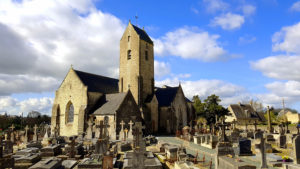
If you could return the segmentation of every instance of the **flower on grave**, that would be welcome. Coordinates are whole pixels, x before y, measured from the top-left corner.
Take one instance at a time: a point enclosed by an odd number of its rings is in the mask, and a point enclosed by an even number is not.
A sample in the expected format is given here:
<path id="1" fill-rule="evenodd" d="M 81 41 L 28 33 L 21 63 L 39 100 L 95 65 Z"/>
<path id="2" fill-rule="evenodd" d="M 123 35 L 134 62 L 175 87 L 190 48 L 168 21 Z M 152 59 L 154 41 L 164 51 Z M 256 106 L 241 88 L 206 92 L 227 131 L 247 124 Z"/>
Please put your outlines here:
<path id="1" fill-rule="evenodd" d="M 283 161 L 284 160 L 288 160 L 290 158 L 287 156 L 282 156 Z"/>

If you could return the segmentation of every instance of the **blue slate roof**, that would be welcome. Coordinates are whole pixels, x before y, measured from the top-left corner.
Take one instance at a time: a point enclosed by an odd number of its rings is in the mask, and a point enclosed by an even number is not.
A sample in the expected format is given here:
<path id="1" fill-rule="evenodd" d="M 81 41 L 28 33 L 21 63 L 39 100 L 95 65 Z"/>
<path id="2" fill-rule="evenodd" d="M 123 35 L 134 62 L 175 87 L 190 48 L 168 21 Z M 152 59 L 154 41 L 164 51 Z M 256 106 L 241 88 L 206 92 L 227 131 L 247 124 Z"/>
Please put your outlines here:
<path id="1" fill-rule="evenodd" d="M 170 106 L 174 99 L 176 95 L 179 88 L 180 87 L 171 87 L 167 86 L 164 88 L 156 88 L 155 94 L 157 98 L 159 105 L 159 107 Z"/>
<path id="2" fill-rule="evenodd" d="M 117 93 L 118 91 L 118 79 L 111 78 L 94 74 L 89 73 L 76 70 L 74 70 L 82 82 L 88 87 L 88 91 L 91 92 L 98 92 L 107 94 L 108 93 Z"/>
<path id="3" fill-rule="evenodd" d="M 146 32 L 142 29 L 141 29 L 134 25 L 132 25 L 135 30 L 139 36 L 140 38 L 141 39 L 151 44 L 153 44 L 153 42 Z"/>

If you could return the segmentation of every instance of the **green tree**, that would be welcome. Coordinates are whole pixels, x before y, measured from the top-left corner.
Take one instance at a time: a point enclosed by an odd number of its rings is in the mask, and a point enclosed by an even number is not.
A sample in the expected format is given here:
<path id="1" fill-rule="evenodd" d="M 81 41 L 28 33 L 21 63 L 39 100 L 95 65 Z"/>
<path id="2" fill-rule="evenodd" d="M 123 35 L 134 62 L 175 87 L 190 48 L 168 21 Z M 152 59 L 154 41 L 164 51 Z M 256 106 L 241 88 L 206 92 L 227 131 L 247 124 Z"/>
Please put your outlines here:
<path id="1" fill-rule="evenodd" d="M 221 100 L 218 95 L 217 97 L 214 93 L 213 95 L 207 97 L 204 102 L 205 102 L 205 109 L 206 117 L 208 124 L 215 124 L 216 122 L 216 116 L 219 120 L 219 118 L 229 114 L 229 111 L 221 105 L 218 104 L 222 101 Z"/>
<path id="2" fill-rule="evenodd" d="M 205 115 L 205 103 L 202 103 L 198 95 L 194 96 L 193 97 L 193 107 L 194 107 L 197 119 L 200 117 L 204 117 Z"/>

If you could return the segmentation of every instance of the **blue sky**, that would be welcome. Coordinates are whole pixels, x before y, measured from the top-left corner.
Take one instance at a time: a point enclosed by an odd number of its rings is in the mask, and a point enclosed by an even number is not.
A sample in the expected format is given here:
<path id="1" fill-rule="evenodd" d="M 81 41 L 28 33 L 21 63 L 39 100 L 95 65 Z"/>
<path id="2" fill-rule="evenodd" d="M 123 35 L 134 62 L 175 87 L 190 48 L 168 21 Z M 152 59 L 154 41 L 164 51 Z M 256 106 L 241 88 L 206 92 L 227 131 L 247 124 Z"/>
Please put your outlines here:
<path id="1" fill-rule="evenodd" d="M 0 38 L 0 104 L 0 112 L 7 112 L 14 114 L 36 110 L 50 114 L 55 91 L 66 74 L 71 64 L 77 69 L 89 72 L 118 78 L 119 40 L 130 19 L 133 24 L 144 28 L 154 41 L 155 49 L 155 71 L 156 85 L 160 86 L 165 84 L 174 86 L 181 82 L 187 98 L 197 94 L 203 99 L 212 93 L 221 96 L 223 106 L 239 102 L 246 102 L 252 99 L 262 102 L 265 106 L 270 105 L 280 108 L 283 97 L 288 107 L 300 110 L 299 100 L 300 96 L 300 35 L 300 1 L 260 0 L 262 1 L 236 0 L 225 1 L 219 0 L 153 1 L 123 0 L 113 1 L 101 0 L 97 1 L 81 0 L 25 0 L 21 1 L 1 0 L 0 5 L 0 35 L 5 38 Z"/>

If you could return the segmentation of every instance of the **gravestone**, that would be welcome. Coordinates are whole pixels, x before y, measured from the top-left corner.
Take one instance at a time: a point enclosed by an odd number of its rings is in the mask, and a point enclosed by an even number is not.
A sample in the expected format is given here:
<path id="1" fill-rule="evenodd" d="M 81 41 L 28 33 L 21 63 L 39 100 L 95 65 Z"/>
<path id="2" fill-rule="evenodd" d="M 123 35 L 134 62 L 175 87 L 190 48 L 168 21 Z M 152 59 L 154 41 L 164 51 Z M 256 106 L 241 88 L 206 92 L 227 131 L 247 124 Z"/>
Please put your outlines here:
<path id="1" fill-rule="evenodd" d="M 34 130 L 33 141 L 35 142 L 39 141 L 38 140 L 37 128 L 38 128 L 36 124 L 35 123 Z"/>
<path id="2" fill-rule="evenodd" d="M 49 158 L 42 160 L 29 168 L 30 169 L 60 169 L 62 166 L 62 160 L 58 158 L 52 157 L 50 158 Z"/>
<path id="3" fill-rule="evenodd" d="M 14 128 L 15 128 L 14 124 L 11 124 L 13 125 L 9 128 L 11 129 L 10 138 L 11 143 L 14 144 L 15 142 Z"/>
<path id="4" fill-rule="evenodd" d="M 70 145 L 69 159 L 70 158 L 75 158 L 76 153 L 75 148 L 75 143 L 76 145 L 75 140 L 75 138 L 71 137 L 70 140 L 71 140 Z"/>
<path id="5" fill-rule="evenodd" d="M 268 168 L 267 163 L 266 157 L 266 153 L 265 138 L 264 139 L 263 134 L 260 138 L 260 144 L 256 144 L 255 147 L 259 148 L 259 149 L 261 153 L 261 169 L 263 169 Z"/>
<path id="6" fill-rule="evenodd" d="M 234 155 L 234 150 L 232 146 L 232 143 L 228 141 L 228 138 L 226 137 L 225 128 L 227 125 L 225 122 L 225 119 L 223 119 L 221 124 L 218 124 L 218 126 L 222 128 L 222 132 L 221 137 L 216 147 L 216 163 L 215 163 L 217 167 L 219 164 L 219 160 L 218 162 L 219 156 L 222 156 L 231 155 L 233 158 L 235 154 Z"/>
<path id="7" fill-rule="evenodd" d="M 126 141 L 128 136 L 128 131 L 129 131 L 126 127 L 124 130 L 124 141 Z"/>
<path id="8" fill-rule="evenodd" d="M 272 126 L 271 119 L 270 110 L 268 105 L 267 110 L 268 124 L 268 129 L 269 133 L 273 133 L 274 130 Z"/>
<path id="9" fill-rule="evenodd" d="M 25 130 L 24 143 L 27 144 L 28 142 L 28 132 L 29 128 L 28 125 L 26 125 Z"/>
<path id="10" fill-rule="evenodd" d="M 296 164 L 300 164 L 300 135 L 298 135 L 294 138 L 293 142 L 294 156 L 294 163 Z"/>
<path id="11" fill-rule="evenodd" d="M 77 166 L 78 169 L 98 169 L 102 168 L 102 155 L 95 155 L 90 158 L 86 158 L 81 161 Z"/>
<path id="12" fill-rule="evenodd" d="M 234 150 L 236 150 L 235 153 L 237 155 L 242 156 L 246 156 L 253 155 L 252 151 L 251 150 L 251 140 L 243 138 L 244 139 L 239 140 L 238 147 Z"/>
<path id="13" fill-rule="evenodd" d="M 75 160 L 64 160 L 63 162 L 62 160 L 62 165 L 64 168 L 65 169 L 71 169 L 75 168 L 75 167 L 77 163 L 77 161 Z"/>
<path id="14" fill-rule="evenodd" d="M 56 156 L 61 154 L 62 152 L 60 145 L 56 144 L 54 145 L 50 145 L 45 147 L 41 149 L 41 156 L 44 157 L 51 157 Z"/>
<path id="15" fill-rule="evenodd" d="M 278 139 L 279 139 L 279 147 L 282 148 L 286 148 L 287 146 L 287 141 L 286 143 L 287 138 L 286 135 L 280 135 Z"/>
<path id="16" fill-rule="evenodd" d="M 49 144 L 48 130 L 48 125 L 46 125 L 45 128 L 45 134 L 42 141 L 42 145 L 44 146 L 48 146 Z"/>
<path id="17" fill-rule="evenodd" d="M 34 164 L 41 160 L 40 154 L 36 153 L 32 154 L 34 153 L 28 153 L 30 154 L 22 155 L 16 155 L 14 156 L 15 162 L 15 169 L 23 169 L 28 168 Z"/>
<path id="18" fill-rule="evenodd" d="M 128 140 L 133 140 L 133 131 L 132 126 L 133 128 L 133 123 L 130 119 L 129 125 L 130 129 L 129 127 L 128 137 Z"/>
<path id="19" fill-rule="evenodd" d="M 120 124 L 121 125 L 121 129 L 119 133 L 119 140 L 123 141 L 125 139 L 124 134 L 124 126 L 125 124 L 123 120 L 122 120 Z"/>
<path id="20" fill-rule="evenodd" d="M 143 124 L 140 122 L 136 122 L 134 126 L 134 148 L 139 148 L 141 150 L 146 150 L 145 142 L 144 142 L 143 138 L 143 134 L 142 129 L 145 129 L 145 127 L 141 125 Z"/>
<path id="21" fill-rule="evenodd" d="M 107 141 L 109 140 L 106 140 L 106 136 L 104 136 L 104 131 L 103 133 L 104 129 L 105 125 L 104 125 L 103 121 L 100 121 L 100 125 L 96 127 L 100 128 L 99 129 L 100 133 L 100 135 L 96 143 L 95 150 L 95 154 L 102 154 L 106 153 L 107 149 Z"/>
<path id="22" fill-rule="evenodd" d="M 240 132 L 238 130 L 234 129 L 231 134 L 230 139 L 231 142 L 234 143 L 238 143 L 240 135 Z"/>
<path id="23" fill-rule="evenodd" d="M 254 165 L 252 162 L 252 164 L 248 162 L 248 163 L 244 161 L 240 160 L 236 160 L 236 159 L 225 156 L 221 156 L 223 157 L 219 157 L 219 164 L 218 169 L 256 169 L 255 163 Z"/>
<path id="24" fill-rule="evenodd" d="M 110 128 L 110 140 L 115 140 L 113 141 L 117 140 L 116 127 L 116 123 L 114 119 L 113 123 Z"/>
<path id="25" fill-rule="evenodd" d="M 91 140 L 92 138 L 92 126 L 93 124 L 91 120 L 89 120 L 88 123 L 87 133 L 85 137 L 86 139 Z"/>

